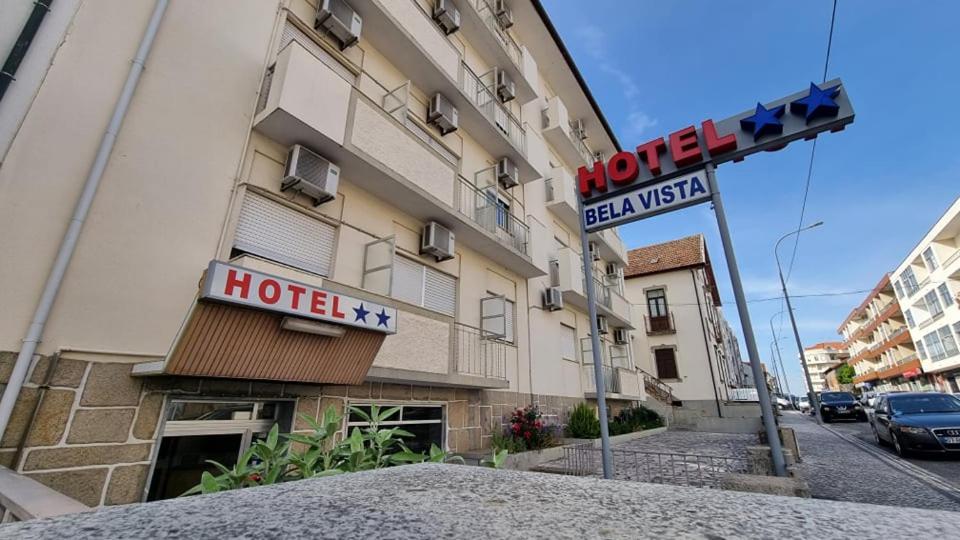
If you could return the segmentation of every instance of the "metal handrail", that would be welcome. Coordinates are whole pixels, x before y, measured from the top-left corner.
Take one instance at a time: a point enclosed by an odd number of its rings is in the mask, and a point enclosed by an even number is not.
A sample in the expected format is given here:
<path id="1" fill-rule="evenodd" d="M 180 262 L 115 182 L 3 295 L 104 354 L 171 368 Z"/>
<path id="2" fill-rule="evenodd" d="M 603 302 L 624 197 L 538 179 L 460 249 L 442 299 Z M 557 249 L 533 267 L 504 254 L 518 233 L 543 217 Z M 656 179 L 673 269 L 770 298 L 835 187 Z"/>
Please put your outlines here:
<path id="1" fill-rule="evenodd" d="M 517 346 L 501 340 L 484 339 L 481 329 L 461 323 L 454 323 L 454 347 L 457 373 L 504 380 L 507 380 L 507 366 L 511 361 L 515 363 L 517 359 Z"/>
<path id="2" fill-rule="evenodd" d="M 596 300 L 599 304 L 612 309 L 612 301 L 610 288 L 606 285 L 598 278 L 594 277 L 593 279 L 594 283 L 594 288 Z M 587 289 L 586 277 L 584 275 L 583 288 L 585 294 Z"/>
<path id="3" fill-rule="evenodd" d="M 647 335 L 654 335 L 674 333 L 676 332 L 676 328 L 674 315 L 672 311 L 668 311 L 668 314 L 660 317 L 652 317 L 648 315 L 644 315 L 645 326 Z M 665 322 L 665 327 L 655 327 L 657 322 L 658 323 L 662 321 Z"/>
<path id="4" fill-rule="evenodd" d="M 526 156 L 526 139 L 525 132 L 519 120 L 500 102 L 495 93 L 491 88 L 492 84 L 485 84 L 480 76 L 473 72 L 465 62 L 461 61 L 460 78 L 461 91 L 505 137 L 515 149 Z"/>
<path id="5" fill-rule="evenodd" d="M 501 46 L 513 63 L 519 68 L 522 62 L 522 52 L 519 46 L 516 42 L 502 26 L 497 18 L 493 8 L 486 0 L 476 0 L 467 2 L 477 13 Z"/>
<path id="6" fill-rule="evenodd" d="M 942 263 L 941 267 L 945 268 L 949 266 L 954 262 L 959 259 L 960 259 L 960 249 L 958 249 L 955 253 L 948 258 Z"/>
<path id="7" fill-rule="evenodd" d="M 511 209 L 501 205 L 496 185 L 483 189 L 478 188 L 463 177 L 458 175 L 457 190 L 457 210 L 497 238 L 502 243 L 525 255 L 528 255 L 529 226 L 519 218 L 511 213 Z"/>

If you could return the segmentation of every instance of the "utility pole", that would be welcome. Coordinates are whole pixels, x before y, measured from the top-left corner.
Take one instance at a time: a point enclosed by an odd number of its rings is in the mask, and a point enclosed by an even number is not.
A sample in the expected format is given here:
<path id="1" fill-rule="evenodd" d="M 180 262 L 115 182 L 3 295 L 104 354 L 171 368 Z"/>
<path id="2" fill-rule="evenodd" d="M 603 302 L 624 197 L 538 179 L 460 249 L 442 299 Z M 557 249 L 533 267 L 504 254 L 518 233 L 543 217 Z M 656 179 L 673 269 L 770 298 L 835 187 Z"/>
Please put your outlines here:
<path id="1" fill-rule="evenodd" d="M 780 366 L 780 369 L 784 377 L 784 381 L 788 395 L 792 395 L 786 375 L 785 368 L 782 358 L 781 351 L 779 347 L 779 341 L 781 339 L 777 336 L 773 326 L 773 318 L 774 318 L 783 313 L 783 311 L 773 315 L 770 320 L 770 327 L 773 339 L 773 344 L 776 349 L 776 356 Z"/>
<path id="2" fill-rule="evenodd" d="M 819 401 L 813 388 L 802 343 L 797 326 L 778 254 L 779 245 L 785 239 L 793 235 L 823 225 L 822 220 L 811 225 L 783 235 L 776 243 L 774 252 L 783 293 L 786 304 L 786 311 L 788 312 L 801 362 L 804 373 L 808 391 L 808 396 L 811 407 L 814 411 L 818 424 L 822 423 L 822 419 L 819 405 Z"/>

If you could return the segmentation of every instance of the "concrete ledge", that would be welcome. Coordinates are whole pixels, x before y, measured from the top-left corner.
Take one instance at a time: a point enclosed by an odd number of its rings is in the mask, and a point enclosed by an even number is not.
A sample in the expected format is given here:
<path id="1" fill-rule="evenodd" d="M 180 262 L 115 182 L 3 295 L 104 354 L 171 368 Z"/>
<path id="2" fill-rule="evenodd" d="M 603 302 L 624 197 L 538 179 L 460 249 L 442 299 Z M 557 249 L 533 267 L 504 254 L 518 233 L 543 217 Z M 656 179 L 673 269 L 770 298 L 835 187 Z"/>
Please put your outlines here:
<path id="1" fill-rule="evenodd" d="M 376 382 L 410 384 L 429 384 L 437 386 L 444 386 L 466 388 L 508 389 L 510 383 L 506 380 L 454 373 L 450 374 L 442 373 L 434 373 L 373 366 L 369 370 L 365 380 L 369 382 Z"/>
<path id="2" fill-rule="evenodd" d="M 749 493 L 502 470 L 453 465 L 421 464 L 143 504 L 135 504 L 0 527 L 0 540 L 33 538 L 90 539 L 188 538 L 195 540 L 234 538 L 382 538 L 613 538 L 860 538 L 864 536 L 900 538 L 956 538 L 957 513 Z"/>
<path id="3" fill-rule="evenodd" d="M 795 497 L 810 498 L 811 494 L 809 486 L 805 480 L 793 477 L 782 477 L 729 473 L 721 476 L 719 487 L 726 490 Z"/>
<path id="4" fill-rule="evenodd" d="M 18 520 L 24 520 L 51 517 L 87 511 L 89 507 L 28 477 L 16 473 L 5 467 L 0 466 L 0 510 L 5 510 Z"/>
<path id="5" fill-rule="evenodd" d="M 710 417 L 698 418 L 693 428 L 693 431 L 717 433 L 741 433 L 739 434 L 753 433 L 762 428 L 762 419 L 750 417 L 728 418 Z"/>
<path id="6" fill-rule="evenodd" d="M 586 439 L 564 438 L 562 446 L 513 454 L 509 454 L 504 465 L 504 469 L 527 471 L 535 469 L 541 464 L 563 458 L 565 446 L 580 444 L 592 444 L 597 448 L 601 447 L 601 439 Z M 667 430 L 663 427 L 624 434 L 610 437 L 611 445 L 638 439 L 658 434 Z"/>
<path id="7" fill-rule="evenodd" d="M 667 431 L 666 427 L 659 427 L 610 437 L 611 445 L 656 435 Z M 565 438 L 563 440 L 565 445 L 592 443 L 597 448 L 601 447 L 601 438 L 591 439 Z"/>

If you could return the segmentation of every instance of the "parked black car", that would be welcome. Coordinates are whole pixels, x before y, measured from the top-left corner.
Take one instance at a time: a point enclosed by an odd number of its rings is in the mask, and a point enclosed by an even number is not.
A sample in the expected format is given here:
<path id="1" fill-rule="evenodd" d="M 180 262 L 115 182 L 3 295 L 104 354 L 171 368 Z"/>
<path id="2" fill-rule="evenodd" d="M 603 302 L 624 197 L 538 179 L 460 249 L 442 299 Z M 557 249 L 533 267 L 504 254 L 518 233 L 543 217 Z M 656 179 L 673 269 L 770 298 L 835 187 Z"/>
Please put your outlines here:
<path id="1" fill-rule="evenodd" d="M 851 392 L 822 392 L 819 397 L 821 418 L 826 422 L 830 422 L 836 419 L 853 419 L 863 422 L 867 421 L 867 416 L 862 406 Z"/>
<path id="2" fill-rule="evenodd" d="M 949 394 L 933 392 L 924 393 L 905 393 L 887 394 L 880 397 L 875 405 L 875 410 L 871 420 L 872 430 L 878 445 L 892 444 L 898 455 L 905 456 L 915 452 L 952 453 L 960 454 L 960 399 Z"/>

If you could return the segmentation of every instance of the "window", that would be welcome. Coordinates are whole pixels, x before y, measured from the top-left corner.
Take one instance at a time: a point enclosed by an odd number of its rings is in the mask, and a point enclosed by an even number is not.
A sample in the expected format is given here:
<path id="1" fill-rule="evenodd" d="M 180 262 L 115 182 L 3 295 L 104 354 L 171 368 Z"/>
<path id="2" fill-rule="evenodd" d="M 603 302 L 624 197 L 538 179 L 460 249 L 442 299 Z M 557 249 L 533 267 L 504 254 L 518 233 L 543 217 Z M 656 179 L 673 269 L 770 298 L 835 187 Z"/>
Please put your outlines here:
<path id="1" fill-rule="evenodd" d="M 908 267 L 901 275 L 901 279 L 907 291 L 908 295 L 913 295 L 918 291 L 919 287 L 912 268 Z"/>
<path id="2" fill-rule="evenodd" d="M 957 344 L 952 334 L 949 326 L 940 327 L 937 332 L 943 345 L 945 357 L 950 357 L 955 355 L 959 352 L 958 349 Z"/>
<path id="3" fill-rule="evenodd" d="M 942 343 L 940 337 L 936 331 L 924 335 L 924 343 L 930 359 L 935 361 L 940 360 L 946 357 L 946 354 Z"/>
<path id="4" fill-rule="evenodd" d="M 937 296 L 937 291 L 929 291 L 924 297 L 924 302 L 931 318 L 939 315 L 944 311 Z"/>
<path id="5" fill-rule="evenodd" d="M 938 286 L 937 290 L 939 294 L 943 304 L 944 308 L 951 306 L 953 303 L 953 299 L 949 287 L 947 283 L 943 283 Z"/>
<path id="6" fill-rule="evenodd" d="M 655 362 L 657 373 L 658 379 L 679 379 L 679 375 L 675 355 L 675 350 L 671 348 L 654 349 Z"/>
<path id="7" fill-rule="evenodd" d="M 908 308 L 904 313 L 905 318 L 908 325 L 911 328 L 915 327 L 915 321 L 913 316 L 910 310 Z"/>
<path id="8" fill-rule="evenodd" d="M 330 275 L 335 243 L 336 228 L 332 225 L 262 196 L 247 192 L 243 201 L 234 238 L 234 250 L 255 255 L 326 277 Z"/>
<path id="9" fill-rule="evenodd" d="M 457 279 L 434 269 L 401 256 L 395 256 L 393 269 L 392 296 L 399 300 L 450 316 L 455 315 Z"/>
<path id="10" fill-rule="evenodd" d="M 380 427 L 388 429 L 398 427 L 412 434 L 413 438 L 404 438 L 404 442 L 413 452 L 429 452 L 431 445 L 436 444 L 439 448 L 444 448 L 443 406 L 439 405 L 417 404 L 419 405 L 378 404 L 381 411 L 397 406 L 401 409 L 385 421 L 380 423 Z M 348 419 L 348 432 L 355 427 L 365 428 L 370 425 L 361 415 L 351 412 Z M 367 404 L 349 404 L 360 409 L 369 415 L 371 406 Z"/>
<path id="11" fill-rule="evenodd" d="M 931 246 L 924 250 L 922 255 L 926 266 L 929 271 L 935 270 L 938 266 L 932 247 Z"/>
<path id="12" fill-rule="evenodd" d="M 917 351 L 918 357 L 922 360 L 928 359 L 926 353 L 922 340 L 915 341 L 915 346 Z"/>
<path id="13" fill-rule="evenodd" d="M 511 343 L 515 343 L 515 315 L 514 302 L 509 300 L 505 300 L 505 334 L 504 341 Z"/>
<path id="14" fill-rule="evenodd" d="M 501 229 L 509 230 L 510 205 L 507 201 L 498 198 L 496 202 L 497 210 L 497 224 Z"/>
<path id="15" fill-rule="evenodd" d="M 898 298 L 902 298 L 904 296 L 903 287 L 900 281 L 898 279 L 894 284 L 896 295 Z"/>
<path id="16" fill-rule="evenodd" d="M 666 298 L 664 289 L 653 289 L 647 291 L 646 295 L 648 307 L 648 312 L 651 318 L 665 317 L 668 315 Z"/>
<path id="17" fill-rule="evenodd" d="M 576 361 L 576 332 L 574 328 L 565 325 L 561 325 L 561 358 Z"/>
<path id="18" fill-rule="evenodd" d="M 485 339 L 491 339 L 505 341 L 509 343 L 515 343 L 515 315 L 514 302 L 507 299 L 501 295 L 493 295 L 481 299 L 481 332 Z"/>

